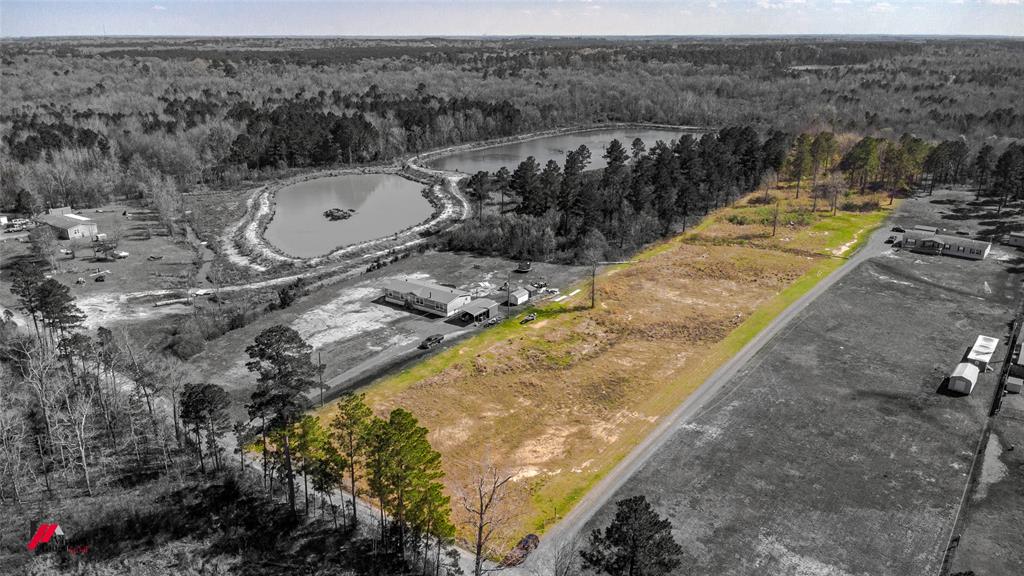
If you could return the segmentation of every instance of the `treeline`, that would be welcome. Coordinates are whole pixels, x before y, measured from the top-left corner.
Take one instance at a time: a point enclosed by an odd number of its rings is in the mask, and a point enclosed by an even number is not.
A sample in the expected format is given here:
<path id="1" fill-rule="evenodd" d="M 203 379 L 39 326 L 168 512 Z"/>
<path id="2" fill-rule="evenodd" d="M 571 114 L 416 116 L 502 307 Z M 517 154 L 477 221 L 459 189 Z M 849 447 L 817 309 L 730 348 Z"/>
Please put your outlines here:
<path id="1" fill-rule="evenodd" d="M 622 42 L 596 39 L 375 41 L 288 39 L 201 40 L 25 41 L 4 44 L 5 98 L 0 107 L 0 205 L 7 209 L 66 204 L 90 207 L 116 196 L 144 193 L 158 180 L 171 177 L 177 192 L 224 186 L 282 167 L 384 160 L 426 149 L 556 127 L 613 121 L 777 127 L 796 133 L 810 128 L 880 134 L 891 138 L 906 130 L 926 139 L 964 134 L 970 144 L 994 135 L 1020 138 L 1024 133 L 1024 113 L 1018 104 L 1024 76 L 1020 43 L 972 40 L 905 42 L 807 39 L 727 41 L 718 40 Z M 279 119 L 312 129 L 312 137 L 278 123 Z"/>
<path id="2" fill-rule="evenodd" d="M 386 558 L 407 559 L 425 567 L 428 559 L 440 565 L 442 552 L 453 543 L 455 529 L 450 520 L 450 497 L 443 493 L 441 455 L 429 445 L 426 429 L 420 426 L 412 414 L 398 407 L 385 420 L 375 416 L 360 396 L 347 396 L 338 403 L 338 411 L 326 429 L 316 417 L 303 414 L 310 406 L 307 393 L 315 388 L 320 368 L 311 361 L 312 348 L 292 328 L 277 326 L 264 330 L 247 349 L 250 360 L 245 366 L 257 375 L 257 384 L 247 408 L 258 441 L 251 444 L 262 456 L 263 479 L 270 492 L 276 477 L 284 486 L 292 510 L 296 510 L 296 476 L 301 475 L 305 515 L 310 513 L 309 487 L 330 501 L 332 514 L 339 510 L 331 494 L 338 489 L 348 490 L 351 500 L 343 520 L 352 528 L 360 521 L 357 500 L 364 487 L 379 511 L 379 553 Z M 210 406 L 201 396 L 195 403 L 196 407 Z M 246 438 L 245 427 L 240 427 L 240 438 Z M 217 387 L 208 384 L 215 397 Z M 206 445 L 218 445 L 207 437 Z"/>
<path id="3" fill-rule="evenodd" d="M 787 158 L 790 136 L 776 131 L 764 139 L 750 126 L 725 129 L 696 138 L 688 135 L 669 143 L 658 141 L 649 150 L 640 138 L 630 143 L 628 149 L 616 139 L 604 150 L 605 169 L 587 172 L 592 152 L 584 146 L 568 153 L 563 167 L 550 160 L 543 168 L 530 156 L 511 172 L 504 168 L 493 174 L 480 172 L 466 180 L 466 191 L 476 206 L 477 218 L 446 234 L 442 244 L 449 249 L 499 254 L 520 259 L 590 262 L 612 259 L 632 252 L 647 243 L 673 232 L 677 226 L 685 227 L 688 219 L 704 214 L 757 188 L 766 172 L 781 170 Z M 496 213 L 489 213 L 484 207 L 495 197 L 499 199 Z"/>
<path id="4" fill-rule="evenodd" d="M 73 300 L 67 287 L 52 279 L 45 278 L 32 264 L 24 264 L 13 270 L 12 291 L 31 322 L 30 334 L 19 331 L 10 311 L 5 311 L 0 343 L 0 500 L 17 504 L 41 498 L 67 498 L 104 492 L 121 480 L 124 473 L 144 476 L 172 468 L 183 438 L 178 427 L 163 419 L 159 404 L 179 393 L 184 373 L 176 362 L 138 346 L 125 334 L 99 327 L 93 338 L 81 329 L 86 317 Z"/>
<path id="5" fill-rule="evenodd" d="M 930 192 L 937 186 L 976 182 L 979 193 L 999 196 L 1004 201 L 1024 198 L 1022 146 L 1012 142 L 999 155 L 989 143 L 973 153 L 961 138 L 935 144 L 907 133 L 896 139 L 867 136 L 855 141 L 828 131 L 791 135 L 775 130 L 762 139 L 752 127 L 736 127 L 695 139 L 689 135 L 668 143 L 659 141 L 649 149 L 638 138 L 626 149 L 620 141 L 612 141 L 604 151 L 605 169 L 587 172 L 592 152 L 584 146 L 567 154 L 563 166 L 551 160 L 543 168 L 530 156 L 511 172 L 505 167 L 493 173 L 479 172 L 462 181 L 466 193 L 475 206 L 476 218 L 445 234 L 441 242 L 442 247 L 521 259 L 584 263 L 620 259 L 646 244 L 686 226 L 687 222 L 758 188 L 763 182 L 767 187 L 784 178 L 794 183 L 798 199 L 802 192 L 813 198 L 812 213 L 820 203 L 835 212 L 839 201 L 852 189 L 861 193 L 883 191 L 893 197 L 925 184 Z"/>
<path id="6" fill-rule="evenodd" d="M 357 538 L 357 523 L 376 531 L 363 562 L 387 573 L 445 573 L 453 567 L 454 530 L 449 496 L 443 491 L 440 455 L 427 442 L 427 432 L 409 412 L 397 408 L 385 419 L 375 417 L 359 396 L 345 397 L 329 427 L 305 413 L 321 367 L 311 363 L 311 348 L 293 330 L 279 326 L 263 331 L 249 348 L 249 369 L 258 377 L 247 409 L 248 419 L 237 420 L 229 392 L 214 383 L 190 382 L 179 360 L 138 344 L 126 333 L 100 328 L 93 333 L 84 328 L 85 317 L 64 285 L 43 276 L 35 265 L 25 262 L 14 270 L 13 292 L 30 323 L 28 332 L 19 329 L 10 310 L 0 318 L 0 502 L 6 509 L 19 510 L 43 500 L 59 501 L 118 493 L 131 486 L 163 477 L 201 476 L 216 484 L 229 471 L 228 445 L 237 444 L 235 474 L 257 473 L 268 501 L 283 496 L 293 516 L 312 522 L 329 516 L 331 525 L 347 538 Z M 356 508 L 357 497 L 366 494 L 380 513 Z M 347 502 L 338 501 L 334 491 L 344 488 L 351 495 Z M 251 471 L 246 460 L 249 452 L 261 460 Z"/>

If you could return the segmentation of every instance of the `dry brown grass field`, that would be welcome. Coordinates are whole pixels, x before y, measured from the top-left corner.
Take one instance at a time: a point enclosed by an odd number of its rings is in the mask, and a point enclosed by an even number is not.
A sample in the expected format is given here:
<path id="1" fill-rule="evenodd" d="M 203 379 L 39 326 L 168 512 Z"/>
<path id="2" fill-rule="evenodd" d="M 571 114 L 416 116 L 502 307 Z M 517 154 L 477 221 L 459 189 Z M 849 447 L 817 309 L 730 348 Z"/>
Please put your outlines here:
<path id="1" fill-rule="evenodd" d="M 819 211 L 811 215 L 809 198 L 794 199 L 795 191 L 788 187 L 771 193 L 782 201 L 777 234 L 771 237 L 772 205 L 763 205 L 760 191 L 707 217 L 700 226 L 639 254 L 633 264 L 608 269 L 597 277 L 597 306 L 591 310 L 589 282 L 580 285 L 574 296 L 536 309 L 538 320 L 522 326 L 517 319 L 492 328 L 397 375 L 376 382 L 365 389 L 369 402 L 381 414 L 399 406 L 411 410 L 430 431 L 431 443 L 443 454 L 447 487 L 454 492 L 482 462 L 492 461 L 516 476 L 521 514 L 506 532 L 504 545 L 528 532 L 542 532 L 566 512 L 667 414 L 782 310 L 843 261 L 839 256 L 855 249 L 858 240 L 885 218 L 890 210 L 877 207 L 879 198 L 855 197 L 877 209 L 830 214 L 819 201 Z M 329 418 L 330 404 L 320 414 Z"/>

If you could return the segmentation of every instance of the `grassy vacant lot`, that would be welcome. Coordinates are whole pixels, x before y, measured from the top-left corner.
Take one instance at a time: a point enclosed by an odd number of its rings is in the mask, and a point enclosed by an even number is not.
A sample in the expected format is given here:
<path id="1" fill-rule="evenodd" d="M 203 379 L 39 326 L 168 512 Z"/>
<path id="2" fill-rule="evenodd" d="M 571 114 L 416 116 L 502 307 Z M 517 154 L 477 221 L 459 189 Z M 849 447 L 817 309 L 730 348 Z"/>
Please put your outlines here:
<path id="1" fill-rule="evenodd" d="M 701 226 L 639 254 L 634 264 L 612 268 L 598 277 L 598 306 L 589 310 L 589 284 L 572 298 L 537 309 L 538 320 L 530 324 L 505 323 L 365 389 L 370 402 L 381 414 L 399 405 L 411 410 L 431 432 L 431 442 L 443 453 L 449 488 L 456 488 L 479 462 L 492 460 L 516 474 L 522 497 L 518 522 L 505 536 L 512 540 L 528 532 L 541 532 L 561 516 L 667 414 L 776 315 L 843 261 L 839 254 L 852 252 L 861 238 L 889 214 L 878 207 L 861 212 L 809 213 L 810 201 L 787 189 L 772 192 L 782 202 L 777 235 L 771 237 L 771 217 L 775 210 L 757 194 L 711 215 Z"/>
<path id="2" fill-rule="evenodd" d="M 944 393 L 942 382 L 980 333 L 1005 339 L 1020 288 L 1011 267 L 1021 262 L 1016 249 L 995 245 L 989 258 L 981 262 L 887 251 L 860 264 L 812 302 L 730 379 L 701 413 L 679 428 L 611 500 L 643 493 L 670 519 L 684 548 L 688 574 L 723 576 L 754 574 L 817 574 L 831 576 L 937 574 L 992 397 L 997 371 L 982 374 L 971 397 Z M 943 206 L 970 201 L 970 193 L 936 193 L 936 197 L 908 199 L 894 219 L 903 226 L 922 224 L 949 226 Z M 992 473 L 988 507 L 1012 508 L 1012 483 Z M 610 502 L 583 530 L 603 525 L 613 512 Z M 1008 527 L 1020 514 L 989 515 Z M 993 359 L 996 371 L 1006 351 L 1005 340 Z M 964 569 L 1010 564 L 965 562 Z M 982 222 L 974 219 L 960 224 L 977 231 Z M 990 553 L 991 549 L 975 548 L 975 556 Z M 994 569 L 980 574 L 1014 573 Z"/>

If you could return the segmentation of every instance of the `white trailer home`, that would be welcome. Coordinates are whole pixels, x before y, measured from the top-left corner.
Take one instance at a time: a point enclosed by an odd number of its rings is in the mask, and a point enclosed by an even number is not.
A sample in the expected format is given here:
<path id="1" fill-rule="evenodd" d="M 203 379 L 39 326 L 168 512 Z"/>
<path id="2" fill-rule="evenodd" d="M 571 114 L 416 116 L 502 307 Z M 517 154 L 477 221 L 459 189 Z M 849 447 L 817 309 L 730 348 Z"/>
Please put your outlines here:
<path id="1" fill-rule="evenodd" d="M 384 297 L 386 301 L 444 317 L 450 317 L 471 302 L 471 296 L 468 292 L 428 282 L 395 279 L 388 282 L 384 287 Z"/>
<path id="2" fill-rule="evenodd" d="M 959 236 L 936 234 L 927 231 L 915 230 L 905 232 L 901 247 L 913 252 L 938 255 L 938 254 L 976 260 L 983 260 L 989 253 L 991 246 L 990 242 Z"/>

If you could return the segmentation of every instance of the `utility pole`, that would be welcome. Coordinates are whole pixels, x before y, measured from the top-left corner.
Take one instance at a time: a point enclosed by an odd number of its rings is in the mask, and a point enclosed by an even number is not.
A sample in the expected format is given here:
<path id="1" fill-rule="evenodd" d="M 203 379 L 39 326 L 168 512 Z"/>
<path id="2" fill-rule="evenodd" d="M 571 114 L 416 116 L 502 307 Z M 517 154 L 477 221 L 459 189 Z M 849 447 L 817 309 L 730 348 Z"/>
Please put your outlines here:
<path id="1" fill-rule="evenodd" d="M 326 366 L 322 362 L 321 357 L 321 353 L 322 352 L 318 351 L 318 374 L 319 378 L 320 398 L 320 406 L 323 407 L 324 403 L 324 399 L 323 395 L 324 391 L 323 378 L 323 374 Z"/>
<path id="2" fill-rule="evenodd" d="M 591 301 L 590 308 L 593 309 L 596 305 L 596 269 L 598 265 L 625 264 L 635 263 L 635 261 L 595 261 L 592 265 Z"/>
<path id="3" fill-rule="evenodd" d="M 779 205 L 781 202 L 781 197 L 776 200 L 773 221 L 773 229 L 772 234 L 773 238 L 776 234 L 776 231 L 778 219 L 779 211 Z"/>
<path id="4" fill-rule="evenodd" d="M 511 272 L 507 271 L 506 276 L 506 320 L 511 318 L 511 310 L 510 312 L 511 305 L 510 298 L 511 286 L 510 284 Z"/>

